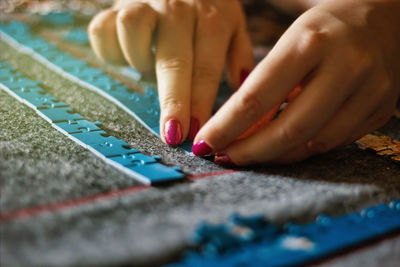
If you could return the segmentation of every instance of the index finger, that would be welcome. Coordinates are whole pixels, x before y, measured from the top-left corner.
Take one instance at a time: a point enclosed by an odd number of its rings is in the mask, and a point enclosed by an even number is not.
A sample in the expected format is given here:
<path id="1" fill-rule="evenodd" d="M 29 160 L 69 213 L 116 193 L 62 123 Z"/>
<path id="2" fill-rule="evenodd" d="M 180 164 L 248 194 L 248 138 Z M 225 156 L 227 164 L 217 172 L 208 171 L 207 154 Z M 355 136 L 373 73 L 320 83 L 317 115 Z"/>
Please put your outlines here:
<path id="1" fill-rule="evenodd" d="M 232 142 L 253 125 L 257 123 L 262 117 L 276 105 L 282 102 L 285 98 L 303 79 L 308 74 L 317 66 L 321 58 L 321 53 L 313 33 L 303 32 L 300 36 L 299 29 L 294 28 L 290 28 L 287 33 L 283 35 L 276 45 L 263 61 L 258 65 L 241 87 L 227 102 L 204 126 L 199 132 L 195 139 L 195 144 L 193 148 L 193 153 L 201 157 L 205 150 L 208 153 L 221 150 Z M 197 143 L 200 145 L 200 151 L 198 151 Z M 208 149 L 204 149 L 207 145 Z"/>
<path id="2" fill-rule="evenodd" d="M 161 135 L 166 143 L 170 145 L 176 145 L 182 142 L 186 136 L 189 130 L 191 93 L 190 95 L 192 73 L 193 55 L 194 10 L 188 4 L 183 1 L 172 1 L 167 3 L 165 9 L 160 16 L 158 30 L 156 54 L 156 71 L 161 111 L 160 126 Z"/>

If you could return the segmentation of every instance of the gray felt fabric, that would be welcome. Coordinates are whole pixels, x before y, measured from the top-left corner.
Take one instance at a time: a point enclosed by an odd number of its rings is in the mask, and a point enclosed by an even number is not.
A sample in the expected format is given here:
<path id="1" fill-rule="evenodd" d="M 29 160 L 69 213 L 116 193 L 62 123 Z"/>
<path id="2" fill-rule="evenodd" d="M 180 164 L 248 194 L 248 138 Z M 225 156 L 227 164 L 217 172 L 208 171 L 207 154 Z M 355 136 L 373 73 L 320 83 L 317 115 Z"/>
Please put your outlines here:
<path id="1" fill-rule="evenodd" d="M 42 214 L 28 218 L 1 223 L 0 258 L 2 266 L 8 266 L 135 265 L 156 265 L 172 261 L 188 246 L 188 242 L 198 224 L 204 220 L 215 223 L 225 221 L 234 211 L 246 215 L 263 214 L 274 222 L 283 223 L 289 220 L 300 222 L 310 222 L 321 212 L 333 215 L 344 214 L 374 204 L 400 197 L 400 167 L 394 163 L 351 145 L 294 165 L 262 167 L 242 169 L 235 173 L 215 176 L 127 194 Z M 0 209 L 4 212 L 107 192 L 140 184 L 106 164 L 101 160 L 60 133 L 31 109 L 0 90 L 0 184 L 1 188 Z M 6 60 L 33 79 L 42 80 L 48 91 L 89 120 L 103 122 L 103 128 L 112 135 L 122 139 L 146 154 L 161 156 L 165 164 L 179 165 L 188 175 L 225 170 L 210 161 L 192 156 L 177 148 L 168 147 L 115 105 L 92 92 L 71 82 L 48 70 L 25 55 L 17 54 L 12 48 L 1 42 L 1 59 Z M 389 240 L 368 248 L 325 263 L 329 266 L 377 266 L 384 262 L 391 267 L 400 257 L 399 238 Z M 399 120 L 393 119 L 381 130 L 394 137 L 400 137 Z"/>

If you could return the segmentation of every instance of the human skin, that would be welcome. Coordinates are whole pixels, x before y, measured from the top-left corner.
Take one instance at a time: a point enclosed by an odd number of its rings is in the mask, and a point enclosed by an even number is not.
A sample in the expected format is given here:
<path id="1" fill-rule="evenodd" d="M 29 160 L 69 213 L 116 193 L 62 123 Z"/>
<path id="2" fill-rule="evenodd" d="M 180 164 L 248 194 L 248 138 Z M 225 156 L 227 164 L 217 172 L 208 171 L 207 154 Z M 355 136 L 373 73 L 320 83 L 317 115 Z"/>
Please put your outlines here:
<path id="1" fill-rule="evenodd" d="M 338 146 L 350 143 L 367 133 L 383 125 L 390 117 L 394 110 L 400 91 L 400 11 L 400 0 L 327 0 L 315 5 L 302 14 L 283 35 L 271 51 L 257 66 L 238 90 L 211 119 L 207 121 L 215 95 L 217 81 L 213 87 L 206 83 L 197 88 L 195 65 L 185 76 L 181 73 L 172 74 L 167 71 L 164 77 L 157 74 L 162 112 L 161 125 L 171 118 L 178 119 L 182 128 L 182 141 L 187 134 L 189 127 L 188 116 L 179 117 L 175 114 L 196 114 L 191 107 L 198 100 L 208 110 L 207 114 L 202 113 L 200 126 L 206 122 L 194 139 L 194 153 L 200 156 L 217 153 L 215 162 L 227 165 L 243 165 L 269 163 L 287 163 L 301 160 L 315 154 L 325 152 Z M 193 47 L 187 44 L 185 57 L 196 63 L 197 43 L 200 38 L 197 26 L 196 31 L 188 29 L 180 31 L 180 36 L 188 32 L 195 40 Z M 250 70 L 252 62 L 249 58 L 248 63 L 234 69 L 228 61 L 229 77 L 232 85 L 238 86 L 242 70 Z M 273 111 L 293 90 L 300 87 L 302 91 L 296 90 L 298 96 L 291 95 L 289 103 L 276 119 L 271 121 Z M 214 71 L 218 69 L 221 75 L 224 64 L 223 59 L 216 60 L 212 57 L 208 66 Z M 178 46 L 183 49 L 179 42 L 170 42 L 158 39 L 157 49 L 167 46 Z M 244 51 L 248 49 L 228 48 L 226 43 L 224 51 L 230 51 L 228 58 L 232 58 L 235 51 Z M 173 104 L 162 106 L 164 92 L 171 97 L 168 102 Z M 192 78 L 191 82 L 176 89 L 178 82 L 190 80 L 190 73 Z M 185 95 L 185 105 L 180 95 L 188 94 L 186 90 L 190 91 L 191 103 Z M 209 47 L 214 47 L 210 39 L 205 39 L 209 42 L 204 55 L 210 52 Z M 156 73 L 160 72 L 157 67 L 161 63 L 156 50 Z M 212 6 L 223 1 L 210 1 L 206 2 Z M 194 20 L 201 19 L 202 12 L 198 14 Z M 185 22 L 185 18 L 176 16 L 178 20 Z M 239 48 L 246 42 L 236 42 Z M 157 1 L 173 3 L 182 1 Z M 213 9 L 223 13 L 222 9 Z M 200 92 L 197 99 L 196 91 Z"/>
<path id="2" fill-rule="evenodd" d="M 95 16 L 89 26 L 89 35 L 92 47 L 97 56 L 106 61 L 118 64 L 129 64 L 146 77 L 151 77 L 154 71 L 157 78 L 161 112 L 160 117 L 161 136 L 168 145 L 177 145 L 187 139 L 193 140 L 198 130 L 210 117 L 218 88 L 225 66 L 229 84 L 234 88 L 238 87 L 242 76 L 253 68 L 254 64 L 250 39 L 246 30 L 245 17 L 240 4 L 237 0 L 144 0 L 126 0 L 116 2 L 112 8 L 104 11 Z M 155 54 L 152 53 L 152 41 L 155 46 Z"/>

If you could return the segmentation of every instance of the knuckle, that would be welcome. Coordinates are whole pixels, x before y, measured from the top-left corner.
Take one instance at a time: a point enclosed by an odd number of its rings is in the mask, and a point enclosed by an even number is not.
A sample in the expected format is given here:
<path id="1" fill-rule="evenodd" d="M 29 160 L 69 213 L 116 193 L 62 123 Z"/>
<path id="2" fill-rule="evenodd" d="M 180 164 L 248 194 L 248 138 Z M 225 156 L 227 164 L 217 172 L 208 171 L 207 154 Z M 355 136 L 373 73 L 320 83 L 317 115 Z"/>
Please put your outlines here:
<path id="1" fill-rule="evenodd" d="M 302 139 L 302 136 L 304 136 L 305 132 L 299 125 L 293 124 L 288 124 L 281 126 L 279 132 L 278 137 L 282 145 L 286 146 L 290 146 L 294 145 L 298 143 L 298 140 Z"/>
<path id="2" fill-rule="evenodd" d="M 120 23 L 124 25 L 135 24 L 133 23 L 138 22 L 139 18 L 137 10 L 131 9 L 123 9 L 118 12 L 117 19 L 118 23 Z"/>
<path id="3" fill-rule="evenodd" d="M 212 68 L 208 65 L 204 64 L 199 64 L 195 66 L 193 70 L 193 74 L 194 84 L 198 83 L 198 82 L 210 84 L 218 84 L 219 80 L 219 76 L 218 74 L 219 72 Z"/>
<path id="4" fill-rule="evenodd" d="M 326 43 L 329 38 L 329 33 L 325 30 L 321 28 L 319 28 L 315 26 L 309 26 L 304 29 L 301 36 L 297 46 L 299 51 L 310 51 L 318 49 L 324 44 Z"/>
<path id="5" fill-rule="evenodd" d="M 238 107 L 241 113 L 243 113 L 246 117 L 250 119 L 259 117 L 263 114 L 265 110 L 265 106 L 263 102 L 259 100 L 258 96 L 254 93 L 249 93 L 249 92 L 242 95 L 244 96 L 238 97 Z"/>
<path id="6" fill-rule="evenodd" d="M 150 16 L 151 9 L 149 6 L 143 3 L 138 3 L 133 6 L 133 7 L 125 9 L 123 9 L 118 12 L 117 19 L 118 22 L 124 25 L 132 25 L 140 24 L 144 18 L 146 18 L 149 14 Z"/>
<path id="7" fill-rule="evenodd" d="M 183 15 L 188 13 L 186 12 L 189 12 L 193 10 L 192 6 L 188 3 L 184 1 L 180 0 L 168 0 L 168 10 L 178 15 Z"/>
<path id="8" fill-rule="evenodd" d="M 89 23 L 88 29 L 89 35 L 96 36 L 98 36 L 102 34 L 103 30 L 103 23 L 99 20 L 95 18 Z"/>
<path id="9" fill-rule="evenodd" d="M 344 57 L 349 62 L 347 63 L 351 66 L 357 66 L 348 70 L 348 74 L 352 77 L 362 77 L 370 74 L 373 70 L 375 65 L 374 60 L 374 58 L 370 50 L 364 46 L 361 46 L 356 44 L 354 45 L 349 47 L 349 50 Z"/>
<path id="10" fill-rule="evenodd" d="M 160 98 L 160 105 L 162 110 L 165 111 L 172 112 L 182 110 L 183 106 L 184 108 L 184 103 L 180 100 L 172 96 L 167 96 L 163 98 Z"/>
<path id="11" fill-rule="evenodd" d="M 170 59 L 164 60 L 158 60 L 157 63 L 157 68 L 160 73 L 169 72 L 180 72 L 185 73 L 191 71 L 191 66 L 189 60 L 182 58 L 175 57 Z"/>
<path id="12" fill-rule="evenodd" d="M 93 18 L 88 27 L 88 31 L 90 35 L 95 36 L 100 36 L 107 32 L 110 27 L 110 23 L 113 23 L 114 15 L 115 15 L 115 11 L 111 10 L 105 10 Z"/>

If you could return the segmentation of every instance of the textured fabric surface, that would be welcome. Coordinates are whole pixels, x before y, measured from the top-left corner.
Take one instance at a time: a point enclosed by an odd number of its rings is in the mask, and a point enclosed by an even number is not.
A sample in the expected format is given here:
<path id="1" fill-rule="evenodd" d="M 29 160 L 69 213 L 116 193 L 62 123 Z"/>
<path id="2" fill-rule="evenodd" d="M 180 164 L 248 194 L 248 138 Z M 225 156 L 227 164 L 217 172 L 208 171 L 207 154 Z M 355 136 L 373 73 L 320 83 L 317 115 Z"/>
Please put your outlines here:
<path id="1" fill-rule="evenodd" d="M 400 197 L 400 167 L 394 163 L 351 145 L 305 161 L 301 163 L 285 166 L 253 167 L 222 175 L 213 175 L 192 181 L 136 191 L 122 190 L 140 185 L 101 160 L 60 133 L 31 109 L 0 90 L 0 208 L 3 213 L 40 206 L 43 212 L 22 218 L 17 218 L 1 223 L 1 238 L 0 255 L 2 264 L 6 266 L 49 265 L 65 265 L 158 264 L 172 261 L 186 248 L 196 226 L 204 220 L 211 222 L 222 222 L 235 211 L 245 215 L 263 214 L 274 222 L 283 223 L 289 220 L 300 222 L 309 222 L 322 212 L 332 215 L 344 214 L 374 204 Z M 115 105 L 98 95 L 63 78 L 40 65 L 27 56 L 18 54 L 10 47 L 1 42 L 1 57 L 33 79 L 41 80 L 48 91 L 89 120 L 102 122 L 104 130 L 136 147 L 145 154 L 161 156 L 165 164 L 179 165 L 188 176 L 225 170 L 210 161 L 192 156 L 177 148 L 168 147 Z M 395 239 L 331 262 L 327 263 L 334 266 L 343 265 L 360 265 L 375 266 L 385 260 L 390 266 L 399 256 L 399 240 Z M 399 119 L 393 119 L 381 131 L 397 139 L 400 134 Z M 100 197 L 67 205 L 65 201 L 93 196 Z M 64 203 L 47 210 L 45 204 Z M 111 195 L 112 190 L 120 190 L 121 194 Z"/>

